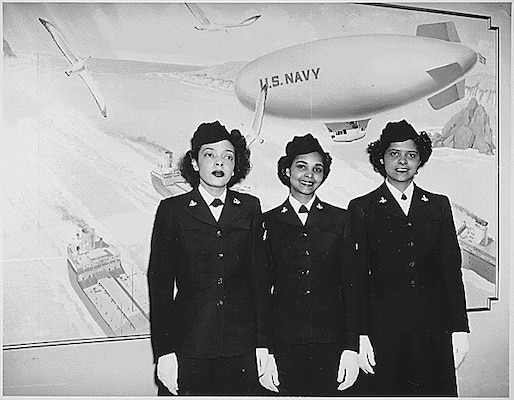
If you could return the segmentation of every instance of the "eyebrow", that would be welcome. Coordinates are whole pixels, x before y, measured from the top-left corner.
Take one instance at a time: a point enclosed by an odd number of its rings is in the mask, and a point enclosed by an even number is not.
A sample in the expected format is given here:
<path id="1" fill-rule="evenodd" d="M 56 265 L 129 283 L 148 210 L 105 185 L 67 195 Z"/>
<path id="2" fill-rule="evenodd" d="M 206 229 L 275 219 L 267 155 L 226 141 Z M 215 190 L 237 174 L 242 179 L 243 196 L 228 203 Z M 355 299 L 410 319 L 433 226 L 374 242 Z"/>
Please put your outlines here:
<path id="1" fill-rule="evenodd" d="M 418 153 L 420 152 L 416 149 L 412 150 L 408 150 L 395 148 L 390 148 L 386 151 L 396 151 L 413 152 Z"/>

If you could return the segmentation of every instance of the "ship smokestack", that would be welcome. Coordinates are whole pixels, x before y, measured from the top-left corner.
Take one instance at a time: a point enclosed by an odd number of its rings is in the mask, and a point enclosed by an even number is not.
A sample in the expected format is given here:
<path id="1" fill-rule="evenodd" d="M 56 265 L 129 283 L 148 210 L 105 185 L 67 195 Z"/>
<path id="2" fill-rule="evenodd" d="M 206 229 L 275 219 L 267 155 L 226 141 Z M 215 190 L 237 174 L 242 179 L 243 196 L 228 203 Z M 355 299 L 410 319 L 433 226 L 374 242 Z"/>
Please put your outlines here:
<path id="1" fill-rule="evenodd" d="M 165 154 L 165 164 L 164 164 L 166 168 L 170 168 L 172 167 L 173 159 L 173 152 L 169 151 L 166 151 Z"/>
<path id="2" fill-rule="evenodd" d="M 84 227 L 82 230 L 82 250 L 85 251 L 89 251 L 94 249 L 95 239 L 95 232 L 94 228 L 88 227 Z"/>
<path id="3" fill-rule="evenodd" d="M 488 222 L 480 218 L 476 218 L 478 219 L 475 219 L 475 243 L 484 246 L 488 245 L 487 244 L 487 238 Z"/>

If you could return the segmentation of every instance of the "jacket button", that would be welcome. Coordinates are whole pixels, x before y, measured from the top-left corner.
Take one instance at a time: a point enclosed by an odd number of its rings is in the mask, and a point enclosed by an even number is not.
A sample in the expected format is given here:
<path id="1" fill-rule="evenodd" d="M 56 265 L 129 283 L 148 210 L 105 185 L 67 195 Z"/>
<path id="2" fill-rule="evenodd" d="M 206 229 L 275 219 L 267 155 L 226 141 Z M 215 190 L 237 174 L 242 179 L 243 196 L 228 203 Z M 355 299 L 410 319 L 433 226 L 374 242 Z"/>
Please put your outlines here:
<path id="1" fill-rule="evenodd" d="M 216 233 L 216 235 L 218 238 L 222 236 L 222 231 L 220 230 L 219 229 Z"/>
<path id="2" fill-rule="evenodd" d="M 304 295 L 308 295 L 312 292 L 310 290 L 306 290 L 304 293 Z"/>
<path id="3" fill-rule="evenodd" d="M 223 299 L 222 301 L 221 299 L 217 301 L 216 305 L 219 307 L 223 305 Z"/>
<path id="4" fill-rule="evenodd" d="M 412 223 L 410 222 L 409 222 L 405 225 L 408 227 L 412 227 Z"/>
<path id="5" fill-rule="evenodd" d="M 222 258 L 223 260 L 224 254 L 222 253 L 220 253 L 217 255 L 217 259 L 221 260 Z"/>
<path id="6" fill-rule="evenodd" d="M 310 254 L 308 250 L 307 250 L 304 252 L 305 256 L 309 256 Z"/>
<path id="7" fill-rule="evenodd" d="M 223 284 L 223 278 L 221 277 L 220 276 L 217 280 L 217 284 L 219 285 Z"/>
<path id="8" fill-rule="evenodd" d="M 408 265 L 410 266 L 408 267 L 412 267 L 411 268 L 415 266 L 415 262 L 414 261 L 410 261 Z"/>
<path id="9" fill-rule="evenodd" d="M 416 284 L 415 280 L 411 280 L 411 281 L 410 283 L 413 288 L 414 286 L 415 288 Z"/>
<path id="10" fill-rule="evenodd" d="M 301 235 L 301 237 L 307 237 L 308 236 L 307 232 L 302 232 Z"/>
<path id="11" fill-rule="evenodd" d="M 414 247 L 414 242 L 412 241 L 410 241 L 405 244 L 409 247 Z"/>
<path id="12" fill-rule="evenodd" d="M 305 272 L 306 275 L 309 275 L 310 271 L 308 268 Z"/>

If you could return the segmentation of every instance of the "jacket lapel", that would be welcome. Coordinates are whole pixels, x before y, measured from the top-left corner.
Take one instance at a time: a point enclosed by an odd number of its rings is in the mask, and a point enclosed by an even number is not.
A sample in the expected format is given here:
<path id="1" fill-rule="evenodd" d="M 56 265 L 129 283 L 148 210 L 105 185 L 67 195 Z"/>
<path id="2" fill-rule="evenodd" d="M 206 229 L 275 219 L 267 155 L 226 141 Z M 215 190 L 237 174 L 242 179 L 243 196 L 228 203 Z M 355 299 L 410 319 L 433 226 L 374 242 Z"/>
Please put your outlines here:
<path id="1" fill-rule="evenodd" d="M 186 198 L 185 211 L 193 217 L 205 223 L 212 225 L 218 225 L 212 214 L 208 206 L 200 194 L 197 187 L 188 193 L 189 194 Z"/>
<path id="2" fill-rule="evenodd" d="M 402 219 L 408 219 L 398 203 L 389 190 L 384 182 L 376 191 L 376 196 L 375 200 L 377 204 L 378 208 L 386 212 Z"/>
<path id="3" fill-rule="evenodd" d="M 225 226 L 238 216 L 242 212 L 243 208 L 243 203 L 238 193 L 230 190 L 228 190 L 227 193 L 225 204 L 219 220 L 218 223 L 221 226 Z"/>
<path id="4" fill-rule="evenodd" d="M 288 199 L 277 209 L 277 219 L 285 223 L 292 225 L 299 226 L 303 226 L 299 218 L 294 209 L 291 205 Z"/>
<path id="5" fill-rule="evenodd" d="M 311 208 L 305 225 L 314 225 L 318 223 L 322 220 L 323 210 L 324 210 L 324 206 L 317 196 L 313 203 Z"/>
<path id="6" fill-rule="evenodd" d="M 429 194 L 420 188 L 416 185 L 415 185 L 412 199 L 411 204 L 409 211 L 409 218 L 415 219 L 419 219 L 424 213 L 427 207 L 430 203 L 430 194 Z"/>

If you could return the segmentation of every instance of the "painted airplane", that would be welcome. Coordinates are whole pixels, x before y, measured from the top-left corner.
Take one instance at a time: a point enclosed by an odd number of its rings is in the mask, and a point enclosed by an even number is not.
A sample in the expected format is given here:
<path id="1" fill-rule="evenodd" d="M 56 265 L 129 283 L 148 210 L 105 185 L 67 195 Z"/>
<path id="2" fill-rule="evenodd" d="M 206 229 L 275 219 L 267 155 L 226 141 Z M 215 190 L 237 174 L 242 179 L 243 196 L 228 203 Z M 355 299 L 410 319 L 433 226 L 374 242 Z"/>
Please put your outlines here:
<path id="1" fill-rule="evenodd" d="M 425 98 L 434 110 L 439 110 L 463 98 L 465 93 L 464 75 L 474 67 L 478 60 L 485 63 L 483 56 L 462 45 L 453 22 L 418 25 L 416 36 L 390 34 L 349 36 L 324 39 L 292 46 L 265 55 L 247 64 L 236 77 L 235 88 L 239 101 L 252 110 L 262 87 L 267 87 L 269 91 L 266 102 L 266 113 L 289 118 L 322 120 L 335 142 L 348 142 L 364 137 L 368 123 L 373 116 Z"/>
<path id="2" fill-rule="evenodd" d="M 245 20 L 240 23 L 236 24 L 221 24 L 215 23 L 209 20 L 203 11 L 198 4 L 190 3 L 185 3 L 186 6 L 193 15 L 200 23 L 201 25 L 194 27 L 198 30 L 213 31 L 218 31 L 223 30 L 227 33 L 229 28 L 233 28 L 244 27 L 252 24 L 258 20 L 262 15 L 256 15 Z"/>
<path id="3" fill-rule="evenodd" d="M 39 17 L 39 20 L 49 33 L 59 49 L 71 65 L 71 68 L 64 71 L 67 76 L 70 76 L 76 73 L 84 82 L 90 91 L 101 113 L 105 117 L 107 117 L 106 104 L 105 98 L 90 74 L 86 67 L 86 62 L 92 57 L 90 56 L 80 58 L 76 56 L 61 32 L 55 25 Z"/>

